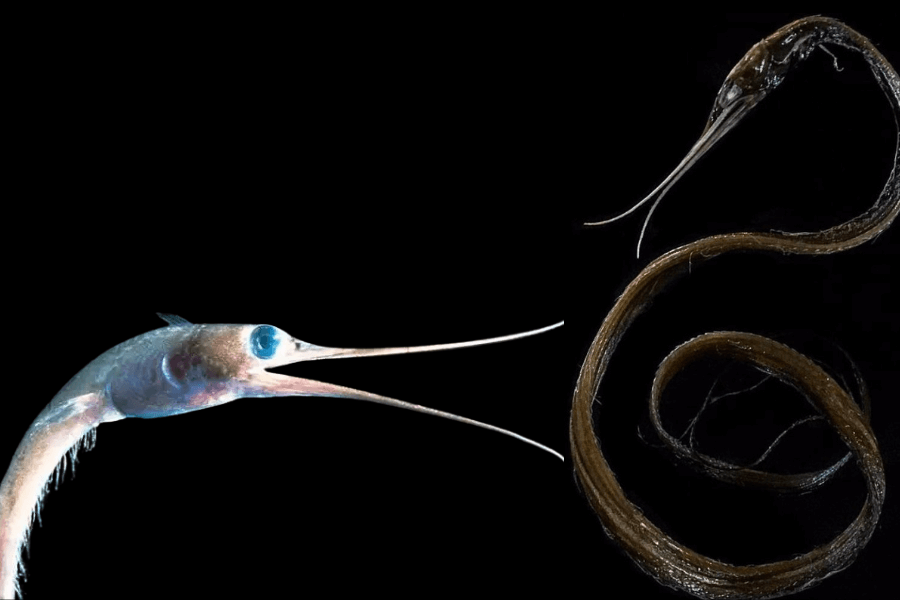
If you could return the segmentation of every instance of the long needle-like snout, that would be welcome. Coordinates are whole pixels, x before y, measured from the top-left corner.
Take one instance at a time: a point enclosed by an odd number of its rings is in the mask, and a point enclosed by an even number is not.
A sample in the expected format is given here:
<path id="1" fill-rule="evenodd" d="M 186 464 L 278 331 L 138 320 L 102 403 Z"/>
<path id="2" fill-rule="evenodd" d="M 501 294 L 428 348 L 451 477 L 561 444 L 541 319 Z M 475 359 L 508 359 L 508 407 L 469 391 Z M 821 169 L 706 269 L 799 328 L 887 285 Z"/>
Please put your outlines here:
<path id="1" fill-rule="evenodd" d="M 303 361 L 370 356 L 379 356 L 401 354 L 419 353 L 466 348 L 504 342 L 532 336 L 549 331 L 562 326 L 565 322 L 560 322 L 543 328 L 520 333 L 497 337 L 464 342 L 417 346 L 376 348 L 334 348 L 315 346 L 298 340 L 292 339 L 295 345 L 293 354 L 297 357 L 284 365 Z"/>
<path id="2" fill-rule="evenodd" d="M 618 220 L 630 214 L 651 200 L 655 199 L 644 221 L 637 246 L 636 257 L 640 257 L 641 244 L 650 219 L 659 203 L 672 186 L 707 152 L 734 127 L 737 123 L 755 103 L 744 98 L 733 103 L 708 122 L 707 126 L 702 134 L 683 159 L 663 181 L 644 198 L 624 212 L 614 217 L 601 221 L 585 223 L 585 226 L 601 226 Z"/>
<path id="3" fill-rule="evenodd" d="M 267 364 L 261 369 L 250 371 L 249 388 L 242 396 L 264 397 L 285 396 L 319 396 L 336 397 L 369 401 L 388 405 L 445 418 L 507 435 L 546 451 L 563 460 L 563 456 L 558 452 L 540 443 L 505 429 L 454 414 L 399 400 L 333 384 L 268 372 L 264 368 L 313 360 L 416 353 L 465 348 L 514 340 L 542 333 L 563 326 L 563 321 L 550 326 L 522 333 L 465 342 L 407 347 L 367 348 L 332 348 L 317 346 L 292 338 L 287 342 L 288 348 L 279 352 L 278 364 Z"/>
<path id="4" fill-rule="evenodd" d="M 821 44 L 828 35 L 813 24 L 800 20 L 776 32 L 753 46 L 729 73 L 720 89 L 703 133 L 678 166 L 646 197 L 624 212 L 615 217 L 601 221 L 585 223 L 586 226 L 598 226 L 613 222 L 632 213 L 648 201 L 656 198 L 643 224 L 637 248 L 637 256 L 640 257 L 640 247 L 649 221 L 656 207 L 667 192 L 694 164 L 744 117 L 751 108 L 757 104 L 783 80 L 785 74 L 793 65 L 806 59 L 815 47 L 821 47 L 828 52 Z"/>

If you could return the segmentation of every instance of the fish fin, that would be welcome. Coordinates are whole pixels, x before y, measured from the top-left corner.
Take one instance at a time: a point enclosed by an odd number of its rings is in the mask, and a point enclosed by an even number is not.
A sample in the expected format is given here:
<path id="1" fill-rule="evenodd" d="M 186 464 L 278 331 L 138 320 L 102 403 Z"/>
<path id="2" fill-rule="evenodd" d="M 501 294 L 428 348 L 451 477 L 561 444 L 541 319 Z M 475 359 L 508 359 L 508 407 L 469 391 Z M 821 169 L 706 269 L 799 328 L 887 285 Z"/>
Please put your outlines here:
<path id="1" fill-rule="evenodd" d="M 167 322 L 171 326 L 188 326 L 193 324 L 181 317 L 173 314 L 165 313 L 161 313 L 157 312 L 156 314 L 162 319 Z"/>

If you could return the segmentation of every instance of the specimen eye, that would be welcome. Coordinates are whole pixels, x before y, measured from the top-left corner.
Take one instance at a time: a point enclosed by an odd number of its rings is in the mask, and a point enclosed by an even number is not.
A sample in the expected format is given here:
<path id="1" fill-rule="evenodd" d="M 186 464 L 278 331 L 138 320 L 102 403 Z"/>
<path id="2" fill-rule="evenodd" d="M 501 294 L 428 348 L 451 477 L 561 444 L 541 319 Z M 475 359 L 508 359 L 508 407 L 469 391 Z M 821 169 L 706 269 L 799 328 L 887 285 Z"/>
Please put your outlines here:
<path id="1" fill-rule="evenodd" d="M 723 98 L 720 94 L 720 102 L 721 106 L 725 107 L 729 105 L 742 95 L 743 91 L 741 87 L 736 84 L 732 83 L 725 93 Z"/>
<path id="2" fill-rule="evenodd" d="M 271 358 L 275 353 L 278 345 L 277 332 L 274 327 L 266 325 L 256 327 L 252 333 L 250 339 L 251 350 L 256 357 L 263 359 Z"/>

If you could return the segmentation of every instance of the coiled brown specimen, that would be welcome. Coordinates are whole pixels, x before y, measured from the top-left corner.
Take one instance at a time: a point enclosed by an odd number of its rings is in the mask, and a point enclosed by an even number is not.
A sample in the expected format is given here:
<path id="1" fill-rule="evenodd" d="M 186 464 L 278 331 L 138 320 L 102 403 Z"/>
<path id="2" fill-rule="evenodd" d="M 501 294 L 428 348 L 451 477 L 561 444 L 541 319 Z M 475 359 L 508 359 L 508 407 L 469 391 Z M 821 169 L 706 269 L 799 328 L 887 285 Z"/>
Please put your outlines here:
<path id="1" fill-rule="evenodd" d="M 871 537 L 883 503 L 885 490 L 884 472 L 875 436 L 862 412 L 843 389 L 810 359 L 768 338 L 745 333 L 719 332 L 699 336 L 676 349 L 661 364 L 652 387 L 651 418 L 666 442 L 657 411 L 660 393 L 672 376 L 690 362 L 711 353 L 746 362 L 802 390 L 849 447 L 865 477 L 868 490 L 867 500 L 853 523 L 829 543 L 795 558 L 760 565 L 736 566 L 709 558 L 681 545 L 654 525 L 626 496 L 605 459 L 593 427 L 591 410 L 610 359 L 621 337 L 647 304 L 675 277 L 700 262 L 734 250 L 764 250 L 800 254 L 825 254 L 850 249 L 883 233 L 900 211 L 900 146 L 889 179 L 872 207 L 860 216 L 826 230 L 808 233 L 738 233 L 708 237 L 672 250 L 650 263 L 629 285 L 613 306 L 588 350 L 575 388 L 570 425 L 570 444 L 576 472 L 587 497 L 607 532 L 642 568 L 662 583 L 704 598 L 770 598 L 795 593 L 848 566 Z M 894 113 L 900 122 L 900 79 L 892 67 L 866 38 L 838 21 L 823 17 L 809 17 L 791 23 L 754 46 L 730 73 L 720 91 L 704 134 L 673 175 L 672 182 L 784 78 L 789 70 L 822 44 L 836 44 L 861 53 L 890 101 Z M 735 470 L 729 465 L 707 462 L 703 469 L 713 476 L 765 487 L 810 487 L 826 479 L 830 471 L 786 477 L 757 470 Z"/>

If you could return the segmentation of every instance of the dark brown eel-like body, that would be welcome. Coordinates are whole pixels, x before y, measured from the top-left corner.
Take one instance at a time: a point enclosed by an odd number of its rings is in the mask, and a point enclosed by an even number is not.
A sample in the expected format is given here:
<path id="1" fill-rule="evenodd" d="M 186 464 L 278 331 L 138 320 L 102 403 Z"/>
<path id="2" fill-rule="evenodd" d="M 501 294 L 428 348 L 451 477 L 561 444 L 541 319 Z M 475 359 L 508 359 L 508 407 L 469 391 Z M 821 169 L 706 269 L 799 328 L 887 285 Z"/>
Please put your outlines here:
<path id="1" fill-rule="evenodd" d="M 734 250 L 768 250 L 789 254 L 826 254 L 850 249 L 874 238 L 888 228 L 900 210 L 900 149 L 898 145 L 891 174 L 873 206 L 862 215 L 827 230 L 807 233 L 737 233 L 711 236 L 672 250 L 652 262 L 628 285 L 607 316 L 589 348 L 577 380 L 570 423 L 571 450 L 576 473 L 585 494 L 607 533 L 641 568 L 662 583 L 702 598 L 769 598 L 793 594 L 850 565 L 871 536 L 879 516 L 885 495 L 884 471 L 878 446 L 866 416 L 843 388 L 810 359 L 771 339 L 749 333 L 715 332 L 695 337 L 672 352 L 658 368 L 651 396 L 651 420 L 665 442 L 678 454 L 686 454 L 683 447 L 662 429 L 658 413 L 659 395 L 672 376 L 691 362 L 712 353 L 750 364 L 803 391 L 850 449 L 866 480 L 869 495 L 854 522 L 832 541 L 805 554 L 790 559 L 765 564 L 737 566 L 704 556 L 678 543 L 646 518 L 640 509 L 628 499 L 603 454 L 593 426 L 592 409 L 612 353 L 634 319 L 669 282 L 698 263 Z M 889 100 L 896 119 L 900 122 L 900 77 L 867 38 L 834 19 L 815 16 L 794 21 L 752 47 L 730 73 L 721 88 L 703 135 L 676 171 L 682 173 L 785 77 L 788 71 L 824 43 L 838 45 L 861 53 Z M 784 476 L 757 470 L 735 469 L 732 465 L 694 456 L 709 475 L 734 482 L 773 488 L 807 489 L 823 482 L 834 472 L 834 466 L 817 473 Z"/>

